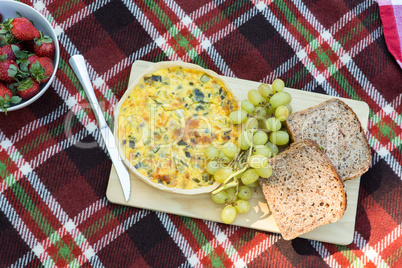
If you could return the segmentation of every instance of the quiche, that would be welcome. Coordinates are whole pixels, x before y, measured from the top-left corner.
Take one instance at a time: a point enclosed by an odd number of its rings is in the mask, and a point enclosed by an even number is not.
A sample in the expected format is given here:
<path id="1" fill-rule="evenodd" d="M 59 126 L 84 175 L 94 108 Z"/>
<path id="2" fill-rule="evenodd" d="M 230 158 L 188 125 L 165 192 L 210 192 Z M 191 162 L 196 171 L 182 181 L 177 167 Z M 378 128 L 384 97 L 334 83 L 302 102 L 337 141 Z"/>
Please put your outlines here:
<path id="1" fill-rule="evenodd" d="M 173 62 L 162 62 L 157 64 L 132 84 L 115 108 L 115 135 L 121 156 L 124 162 L 135 175 L 147 183 L 162 190 L 186 194 L 193 194 L 209 192 L 219 186 L 205 170 L 207 160 L 204 155 L 205 148 L 212 144 L 218 147 L 223 146 L 229 141 L 236 143 L 240 130 L 232 124 L 228 116 L 233 111 L 240 107 L 237 99 L 228 86 L 216 73 L 193 64 Z"/>

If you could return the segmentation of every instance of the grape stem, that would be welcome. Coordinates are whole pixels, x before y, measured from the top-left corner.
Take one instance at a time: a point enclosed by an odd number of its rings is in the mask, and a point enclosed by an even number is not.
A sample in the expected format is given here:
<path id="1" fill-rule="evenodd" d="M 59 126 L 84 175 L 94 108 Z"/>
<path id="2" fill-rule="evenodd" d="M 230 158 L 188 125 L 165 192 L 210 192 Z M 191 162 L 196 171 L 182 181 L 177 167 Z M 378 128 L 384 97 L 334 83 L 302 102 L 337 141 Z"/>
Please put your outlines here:
<path id="1" fill-rule="evenodd" d="M 232 174 L 224 181 L 222 186 L 212 192 L 212 195 L 218 194 L 218 193 L 222 192 L 222 191 L 227 189 L 238 185 L 238 183 L 237 179 L 229 183 L 229 181 L 235 177 L 236 175 L 240 174 L 246 170 L 249 166 L 250 165 L 246 164 L 245 167 L 240 170 L 239 170 Z"/>
<path id="2" fill-rule="evenodd" d="M 215 195 L 229 188 L 234 187 L 238 185 L 238 182 L 236 178 L 235 180 L 229 183 L 225 184 L 224 184 L 220 187 L 212 192 L 212 195 Z"/>
<path id="3" fill-rule="evenodd" d="M 244 168 L 240 170 L 237 171 L 229 176 L 223 183 L 223 184 L 227 184 L 230 180 L 231 179 L 237 175 L 242 173 L 243 172 L 248 168 L 248 164 L 246 164 Z"/>
<path id="4" fill-rule="evenodd" d="M 237 175 L 242 173 L 248 169 L 249 168 L 248 161 L 251 156 L 253 148 L 253 142 L 251 139 L 251 142 L 247 159 L 246 163 L 243 163 L 239 165 L 239 167 L 243 164 L 244 164 L 244 167 L 241 169 L 237 171 L 232 174 L 223 182 L 221 186 L 213 191 L 212 190 L 212 195 L 215 195 L 229 188 L 234 187 L 238 187 L 239 184 L 238 179 L 235 178 Z M 236 156 L 236 158 L 239 162 L 239 159 L 243 155 L 241 154 L 240 154 L 238 159 Z M 229 182 L 231 179 L 235 179 L 233 181 L 229 183 Z M 252 135 L 254 132 L 254 128 L 252 131 Z M 232 165 L 233 163 L 233 159 L 231 163 Z"/>
<path id="5" fill-rule="evenodd" d="M 236 155 L 236 157 L 231 161 L 235 161 L 233 163 L 234 165 L 232 166 L 236 169 L 240 167 L 239 166 L 241 165 L 241 159 L 243 156 L 244 152 L 239 153 L 241 154 Z"/>

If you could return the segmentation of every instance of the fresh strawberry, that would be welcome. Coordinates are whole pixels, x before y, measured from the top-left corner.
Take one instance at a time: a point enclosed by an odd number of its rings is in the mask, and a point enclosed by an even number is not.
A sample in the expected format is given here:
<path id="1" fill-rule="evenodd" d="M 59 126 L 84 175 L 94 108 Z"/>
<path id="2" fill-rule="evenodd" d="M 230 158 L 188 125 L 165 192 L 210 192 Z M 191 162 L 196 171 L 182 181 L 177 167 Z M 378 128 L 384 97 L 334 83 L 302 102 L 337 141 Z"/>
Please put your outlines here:
<path id="1" fill-rule="evenodd" d="M 12 48 L 12 46 L 15 46 L 21 49 L 21 46 L 18 44 L 9 44 L 2 47 L 0 47 L 0 60 L 4 60 L 8 59 L 15 60 L 16 58 L 16 57 Z"/>
<path id="2" fill-rule="evenodd" d="M 37 81 L 41 83 L 47 82 L 50 78 L 53 72 L 53 60 L 47 57 L 39 57 L 31 64 L 29 69 L 32 77 Z"/>
<path id="3" fill-rule="evenodd" d="M 7 108 L 11 106 L 11 104 L 16 104 L 20 102 L 21 100 L 21 98 L 17 96 L 13 96 L 13 94 L 11 90 L 7 88 L 4 84 L 0 83 L 0 110 L 4 111 L 7 115 Z"/>
<path id="4" fill-rule="evenodd" d="M 27 18 L 23 17 L 18 17 L 16 18 L 10 20 L 12 20 L 9 24 L 10 31 L 15 38 L 23 41 L 32 40 L 40 37 L 40 32 L 35 27 Z M 3 23 L 7 25 L 8 21 L 7 23 Z"/>
<path id="5" fill-rule="evenodd" d="M 0 15 L 0 22 L 4 21 L 3 20 L 3 17 L 1 13 Z"/>
<path id="6" fill-rule="evenodd" d="M 0 80 L 7 82 L 11 82 L 11 81 L 15 80 L 15 76 L 16 76 L 19 70 L 18 66 L 14 60 L 3 60 L 5 61 L 0 61 Z"/>
<path id="7" fill-rule="evenodd" d="M 12 91 L 2 83 L 0 83 L 0 97 L 6 98 L 5 97 L 6 94 L 10 97 L 14 96 L 13 95 Z"/>
<path id="8" fill-rule="evenodd" d="M 51 37 L 44 35 L 43 36 L 42 32 L 40 38 L 35 38 L 34 41 L 34 52 L 40 57 L 46 57 L 53 58 L 55 51 L 55 45 Z"/>
<path id="9" fill-rule="evenodd" d="M 34 49 L 35 53 L 40 57 L 45 57 L 52 58 L 54 57 L 55 49 L 55 45 L 52 41 L 52 43 L 41 43 L 43 44 L 39 46 L 35 44 Z"/>
<path id="10" fill-rule="evenodd" d="M 18 94 L 22 99 L 27 100 L 31 98 L 37 94 L 40 90 L 40 84 L 32 78 L 31 77 L 27 77 L 29 78 L 26 78 L 19 83 L 17 87 Z"/>
<path id="11" fill-rule="evenodd" d="M 37 55 L 33 54 L 34 55 L 29 56 L 27 59 L 30 64 L 32 64 L 35 60 L 39 58 Z"/>

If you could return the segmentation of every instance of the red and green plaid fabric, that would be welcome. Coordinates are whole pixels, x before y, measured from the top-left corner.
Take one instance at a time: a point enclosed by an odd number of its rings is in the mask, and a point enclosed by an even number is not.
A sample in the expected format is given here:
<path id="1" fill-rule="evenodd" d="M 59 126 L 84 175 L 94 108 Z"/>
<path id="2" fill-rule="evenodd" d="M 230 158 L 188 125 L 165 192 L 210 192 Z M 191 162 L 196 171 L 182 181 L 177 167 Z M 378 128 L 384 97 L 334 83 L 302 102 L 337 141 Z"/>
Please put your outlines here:
<path id="1" fill-rule="evenodd" d="M 21 110 L 0 115 L 0 267 L 233 267 L 402 267 L 402 144 L 402 71 L 387 49 L 377 3 L 371 0 L 260 1 L 152 0 L 137 1 L 117 0 L 87 1 L 24 0 L 48 18 L 57 33 L 61 49 L 61 60 L 57 76 L 51 88 L 35 103 Z M 195 63 L 224 75 L 269 83 L 279 76 L 289 87 L 365 101 L 370 105 L 368 136 L 373 156 L 370 170 L 362 177 L 353 243 L 345 247 L 303 239 L 284 241 L 280 235 L 169 214 L 111 204 L 105 196 L 111 165 L 82 89 L 68 64 L 70 56 L 80 53 L 88 60 L 90 76 L 106 114 L 110 120 L 115 105 L 127 87 L 131 64 L 138 59 L 150 61 L 179 60 Z"/>

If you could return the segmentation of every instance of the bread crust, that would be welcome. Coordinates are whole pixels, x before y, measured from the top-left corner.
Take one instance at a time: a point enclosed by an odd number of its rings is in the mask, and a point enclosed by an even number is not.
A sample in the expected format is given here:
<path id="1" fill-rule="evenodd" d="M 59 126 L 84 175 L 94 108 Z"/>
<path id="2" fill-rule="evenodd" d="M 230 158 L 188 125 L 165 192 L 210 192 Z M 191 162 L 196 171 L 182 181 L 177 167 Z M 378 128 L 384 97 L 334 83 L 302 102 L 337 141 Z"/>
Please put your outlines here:
<path id="1" fill-rule="evenodd" d="M 336 105 L 344 107 L 350 115 L 352 120 L 356 120 L 359 128 L 358 134 L 356 136 L 362 143 L 362 147 L 364 147 L 360 149 L 364 152 L 364 158 L 359 165 L 359 169 L 354 169 L 348 172 L 336 165 L 336 161 L 330 157 L 330 159 L 336 168 L 341 177 L 343 181 L 359 177 L 365 173 L 369 169 L 372 157 L 371 153 L 371 149 L 360 121 L 353 109 L 340 99 L 334 98 L 317 105 L 295 113 L 291 114 L 285 122 L 284 126 L 289 134 L 291 142 L 294 142 L 303 139 L 311 139 L 315 141 L 324 148 L 325 152 L 327 150 L 320 140 L 320 136 L 315 137 L 312 135 L 307 135 L 307 137 L 303 137 L 305 136 L 300 134 L 298 130 L 296 134 L 295 126 L 300 123 L 296 119 L 301 117 L 306 118 L 312 114 L 313 112 L 323 108 L 324 107 L 328 107 L 335 104 Z M 354 148 L 350 146 L 349 150 L 357 150 L 360 148 Z M 348 173 L 342 175 L 340 171 L 343 173 Z"/>
<path id="2" fill-rule="evenodd" d="M 291 240 L 322 225 L 332 223 L 341 219 L 347 206 L 347 200 L 343 183 L 328 157 L 316 142 L 309 140 L 302 140 L 294 143 L 285 151 L 273 158 L 269 159 L 269 162 L 273 168 L 273 173 L 269 179 L 260 178 L 259 181 L 266 199 L 280 231 L 285 240 Z M 308 162 L 314 167 L 322 171 L 321 173 L 311 170 L 310 175 L 308 172 L 309 169 Z M 318 206 L 318 202 L 328 204 L 328 212 L 322 205 Z M 286 168 L 282 168 L 283 162 L 286 162 Z M 305 203 L 310 201 L 313 202 L 311 206 Z M 304 184 L 304 190 L 299 186 Z M 294 158 L 297 154 L 301 158 Z M 288 189 L 293 186 L 297 188 Z M 299 223 L 302 217 L 303 222 Z M 323 193 L 330 194 L 324 196 Z"/>

